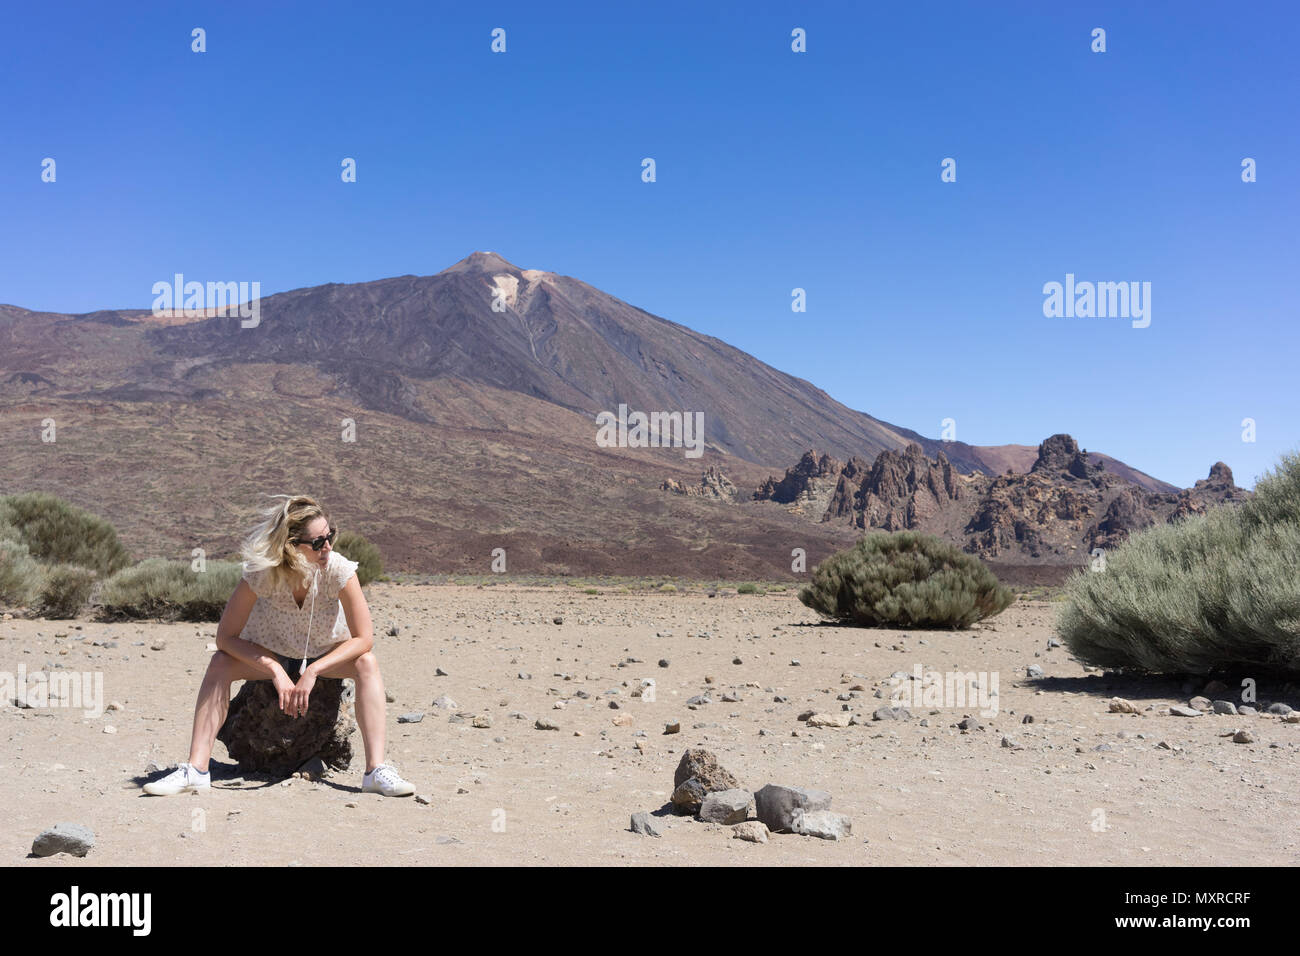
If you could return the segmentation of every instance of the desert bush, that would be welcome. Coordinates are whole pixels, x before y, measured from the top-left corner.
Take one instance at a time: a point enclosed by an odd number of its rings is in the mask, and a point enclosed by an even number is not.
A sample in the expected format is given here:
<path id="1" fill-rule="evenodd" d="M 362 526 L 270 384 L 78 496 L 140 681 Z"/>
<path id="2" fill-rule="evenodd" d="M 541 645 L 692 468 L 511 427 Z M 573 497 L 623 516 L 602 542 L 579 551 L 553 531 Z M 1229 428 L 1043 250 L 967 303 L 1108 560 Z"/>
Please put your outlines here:
<path id="1" fill-rule="evenodd" d="M 752 583 L 741 583 L 736 589 L 738 594 L 754 594 L 758 592 L 758 589 L 756 585 Z"/>
<path id="2" fill-rule="evenodd" d="M 814 569 L 810 581 L 799 590 L 799 601 L 827 617 L 864 626 L 932 627 L 963 627 L 1001 612 L 1015 600 L 1012 592 L 999 583 L 995 575 L 978 560 L 935 536 L 905 532 L 877 532 L 862 537 L 853 547 L 830 556 Z"/>
<path id="3" fill-rule="evenodd" d="M 41 581 L 41 570 L 39 565 L 30 555 L 26 546 L 19 541 L 0 539 L 0 605 L 13 606 L 29 606 L 35 598 Z"/>
<path id="4" fill-rule="evenodd" d="M 115 530 L 109 522 L 48 493 L 32 492 L 0 498 L 0 524 L 12 526 L 34 559 L 47 564 L 72 564 L 92 569 L 102 575 L 108 575 L 127 566 L 130 562 L 129 552 L 120 544 Z"/>
<path id="5" fill-rule="evenodd" d="M 1056 620 L 1064 644 L 1083 662 L 1099 666 L 1171 674 L 1204 674 L 1214 670 L 1300 672 L 1300 590 L 1295 569 L 1300 565 L 1300 457 L 1292 455 L 1257 483 L 1255 496 L 1242 503 L 1222 505 L 1172 524 L 1158 525 L 1134 534 L 1105 556 L 1104 569 L 1078 571 L 1066 582 L 1065 603 Z"/>
<path id="6" fill-rule="evenodd" d="M 104 581 L 101 596 L 104 615 L 109 618 L 161 618 L 171 620 L 218 621 L 225 606 L 242 577 L 242 563 L 235 561 L 207 561 L 205 571 L 195 572 L 188 561 L 151 558 L 116 573 Z"/>
<path id="7" fill-rule="evenodd" d="M 53 619 L 63 619 L 75 617 L 87 603 L 96 580 L 96 575 L 93 570 L 73 564 L 58 564 L 43 569 L 35 606 L 42 616 Z"/>
<path id="8" fill-rule="evenodd" d="M 333 547 L 346 558 L 358 562 L 357 575 L 359 584 L 363 587 L 383 576 L 383 565 L 379 548 L 359 533 L 348 531 L 343 531 L 338 534 Z"/>

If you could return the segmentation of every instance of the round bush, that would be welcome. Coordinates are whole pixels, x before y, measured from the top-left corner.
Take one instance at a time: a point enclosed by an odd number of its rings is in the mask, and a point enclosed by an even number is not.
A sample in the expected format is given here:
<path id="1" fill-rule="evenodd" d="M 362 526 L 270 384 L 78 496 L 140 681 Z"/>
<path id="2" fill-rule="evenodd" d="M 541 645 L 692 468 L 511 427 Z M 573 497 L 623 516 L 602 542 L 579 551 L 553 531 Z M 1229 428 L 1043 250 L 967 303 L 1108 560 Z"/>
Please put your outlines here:
<path id="1" fill-rule="evenodd" d="M 875 532 L 860 539 L 853 547 L 830 556 L 814 569 L 810 582 L 800 589 L 799 601 L 826 617 L 859 625 L 928 628 L 964 628 L 975 622 L 1002 612 L 1015 598 L 980 561 L 935 536 L 906 532 Z"/>
<path id="2" fill-rule="evenodd" d="M 242 577 L 242 563 L 237 561 L 207 561 L 205 571 L 195 572 L 188 561 L 151 558 L 116 573 L 104 582 L 101 597 L 104 616 L 108 618 L 159 618 L 171 620 L 218 621 L 226 605 Z"/>
<path id="3" fill-rule="evenodd" d="M 107 575 L 127 566 L 130 562 L 129 554 L 119 541 L 114 527 L 103 519 L 48 493 L 33 492 L 0 498 L 0 525 L 7 523 L 17 530 L 19 538 L 34 558 L 46 564 L 74 564 Z"/>
<path id="4" fill-rule="evenodd" d="M 36 602 L 36 606 L 42 616 L 53 619 L 63 619 L 75 617 L 87 603 L 96 580 L 96 574 L 91 570 L 74 564 L 60 564 L 46 568 L 42 577 Z"/>
<path id="5" fill-rule="evenodd" d="M 17 541 L 0 539 L 0 604 L 14 607 L 30 605 L 36 596 L 40 584 L 41 574 L 40 566 L 30 555 L 26 546 Z"/>
<path id="6" fill-rule="evenodd" d="M 383 567 L 381 555 L 377 546 L 358 533 L 349 531 L 341 531 L 334 542 L 334 549 L 348 559 L 358 562 L 357 575 L 359 584 L 364 587 L 374 580 L 381 578 L 383 574 Z"/>

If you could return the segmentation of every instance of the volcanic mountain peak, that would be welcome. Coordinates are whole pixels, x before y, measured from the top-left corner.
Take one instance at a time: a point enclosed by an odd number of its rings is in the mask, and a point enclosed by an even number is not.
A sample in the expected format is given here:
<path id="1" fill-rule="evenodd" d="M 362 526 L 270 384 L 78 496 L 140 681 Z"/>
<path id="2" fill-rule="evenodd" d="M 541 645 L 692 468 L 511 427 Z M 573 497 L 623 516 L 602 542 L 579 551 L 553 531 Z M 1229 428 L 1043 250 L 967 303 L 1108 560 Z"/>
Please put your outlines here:
<path id="1" fill-rule="evenodd" d="M 533 272 L 538 270 L 523 270 L 506 260 L 495 252 L 489 251 L 476 251 L 443 271 L 445 273 L 488 273 L 507 272 L 520 274 L 526 271 Z"/>

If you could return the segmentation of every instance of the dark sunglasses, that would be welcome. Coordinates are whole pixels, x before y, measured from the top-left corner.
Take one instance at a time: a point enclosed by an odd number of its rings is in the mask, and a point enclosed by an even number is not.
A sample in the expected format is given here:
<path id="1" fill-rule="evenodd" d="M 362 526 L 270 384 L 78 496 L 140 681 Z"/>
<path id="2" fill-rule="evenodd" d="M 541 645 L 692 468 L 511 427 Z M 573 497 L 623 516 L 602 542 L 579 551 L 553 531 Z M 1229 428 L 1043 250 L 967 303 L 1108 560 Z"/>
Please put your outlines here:
<path id="1" fill-rule="evenodd" d="M 327 535 L 318 537 L 311 541 L 307 541 L 300 539 L 294 539 L 293 544 L 308 544 L 313 551 L 319 552 L 327 542 L 332 544 L 337 534 L 337 530 L 332 528 Z"/>

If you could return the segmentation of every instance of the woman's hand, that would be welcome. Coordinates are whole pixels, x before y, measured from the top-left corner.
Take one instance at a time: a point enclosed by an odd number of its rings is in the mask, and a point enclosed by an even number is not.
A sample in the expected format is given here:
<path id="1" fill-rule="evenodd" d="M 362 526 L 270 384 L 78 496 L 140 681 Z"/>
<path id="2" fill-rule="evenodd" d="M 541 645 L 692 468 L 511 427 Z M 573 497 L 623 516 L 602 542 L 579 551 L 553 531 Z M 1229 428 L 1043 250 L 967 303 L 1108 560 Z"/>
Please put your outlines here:
<path id="1" fill-rule="evenodd" d="M 305 715 L 308 705 L 309 696 L 317 677 L 309 666 L 292 689 L 291 698 L 291 715 L 295 717 Z"/>
<path id="2" fill-rule="evenodd" d="M 288 676 L 282 667 L 277 664 L 273 672 L 272 681 L 278 695 L 281 711 L 294 716 L 292 708 L 292 697 L 295 690 L 294 682 Z"/>

